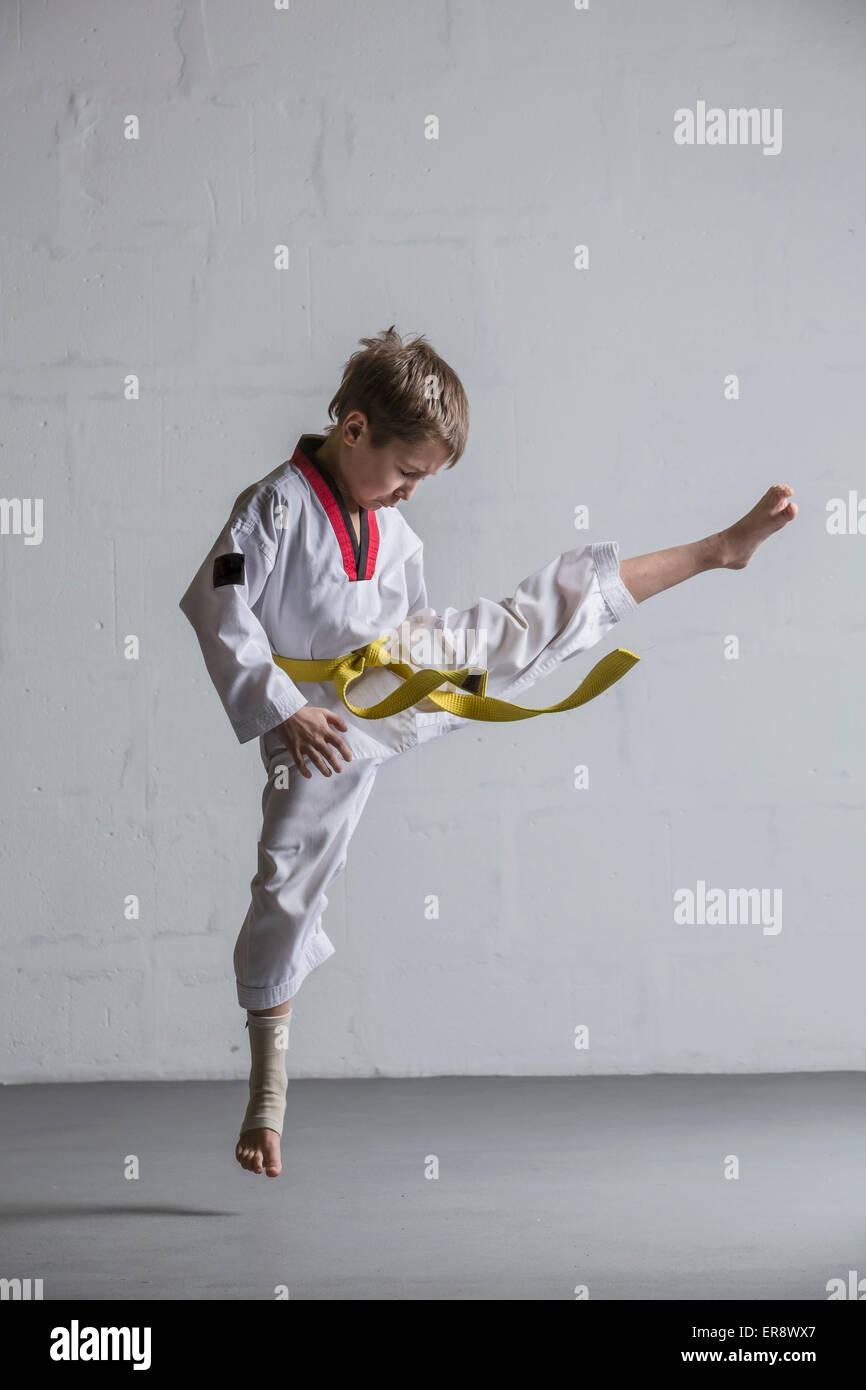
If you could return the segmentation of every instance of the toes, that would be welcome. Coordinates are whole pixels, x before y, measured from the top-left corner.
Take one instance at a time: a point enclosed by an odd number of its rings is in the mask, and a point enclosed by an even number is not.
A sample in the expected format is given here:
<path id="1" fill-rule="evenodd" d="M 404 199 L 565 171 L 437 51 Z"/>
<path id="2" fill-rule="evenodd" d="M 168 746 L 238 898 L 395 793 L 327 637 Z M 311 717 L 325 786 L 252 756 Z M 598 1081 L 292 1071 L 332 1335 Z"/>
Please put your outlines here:
<path id="1" fill-rule="evenodd" d="M 256 1161 L 261 1159 L 261 1155 L 255 1150 L 249 1147 L 238 1144 L 236 1148 L 236 1158 L 245 1171 L 262 1173 L 262 1166 L 256 1167 Z"/>
<path id="2" fill-rule="evenodd" d="M 267 1170 L 268 1176 L 278 1176 L 281 1170 L 279 1147 L 273 1153 L 266 1140 L 261 1148 L 254 1143 L 244 1142 L 241 1137 L 236 1146 L 236 1157 L 238 1161 L 245 1170 L 260 1175 Z"/>

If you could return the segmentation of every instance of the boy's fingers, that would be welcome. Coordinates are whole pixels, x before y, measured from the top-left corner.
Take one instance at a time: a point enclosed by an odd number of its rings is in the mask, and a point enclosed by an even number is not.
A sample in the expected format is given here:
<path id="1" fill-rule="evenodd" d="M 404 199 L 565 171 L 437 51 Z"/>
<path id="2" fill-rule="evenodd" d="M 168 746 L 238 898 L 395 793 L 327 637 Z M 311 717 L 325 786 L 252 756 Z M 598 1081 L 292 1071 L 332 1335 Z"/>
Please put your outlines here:
<path id="1" fill-rule="evenodd" d="M 343 757 L 344 761 L 349 762 L 352 756 L 347 744 L 338 736 L 329 732 L 325 736 L 326 740 L 335 746 L 339 751 Z"/>
<path id="2" fill-rule="evenodd" d="M 321 755 L 331 766 L 338 773 L 342 770 L 337 757 L 335 753 L 332 753 L 331 749 L 323 742 L 320 746 L 320 751 Z"/>
<path id="3" fill-rule="evenodd" d="M 334 724 L 344 731 L 348 730 L 346 724 L 340 716 L 326 710 L 325 712 L 327 718 L 330 723 Z"/>

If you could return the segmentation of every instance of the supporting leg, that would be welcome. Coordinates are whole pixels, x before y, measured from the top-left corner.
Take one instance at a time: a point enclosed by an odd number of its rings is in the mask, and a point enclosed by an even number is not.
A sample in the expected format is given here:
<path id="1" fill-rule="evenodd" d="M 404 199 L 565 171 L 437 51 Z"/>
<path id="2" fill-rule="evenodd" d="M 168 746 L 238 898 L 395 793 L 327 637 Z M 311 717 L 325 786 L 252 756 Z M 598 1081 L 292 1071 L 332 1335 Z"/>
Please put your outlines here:
<path id="1" fill-rule="evenodd" d="M 262 740 L 262 757 L 269 774 L 263 794 L 263 824 L 259 850 L 259 869 L 251 884 L 251 903 L 235 947 L 234 960 L 239 1003 L 246 1008 L 251 1054 L 249 1101 L 234 1154 L 245 1171 L 276 1177 L 281 1171 L 280 1145 L 286 1108 L 287 1083 L 286 1053 L 294 999 L 305 976 L 335 950 L 320 926 L 328 899 L 325 891 L 345 866 L 348 844 L 374 783 L 381 759 L 356 760 L 329 779 L 317 771 L 309 780 L 285 763 L 286 754 L 276 739 Z"/>

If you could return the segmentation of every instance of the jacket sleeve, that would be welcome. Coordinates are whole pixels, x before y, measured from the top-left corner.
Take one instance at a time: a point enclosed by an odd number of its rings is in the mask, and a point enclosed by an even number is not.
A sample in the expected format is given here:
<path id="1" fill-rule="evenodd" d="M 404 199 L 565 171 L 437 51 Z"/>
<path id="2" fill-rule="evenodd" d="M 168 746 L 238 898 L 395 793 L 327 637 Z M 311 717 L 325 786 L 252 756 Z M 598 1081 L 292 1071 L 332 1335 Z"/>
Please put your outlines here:
<path id="1" fill-rule="evenodd" d="M 195 630 L 208 672 L 241 744 L 271 730 L 308 703 L 295 684 L 273 661 L 271 647 L 264 629 L 252 609 L 272 571 L 280 544 L 291 544 L 287 536 L 287 507 L 271 486 L 253 485 L 237 498 L 229 519 L 178 604 Z"/>
<path id="2" fill-rule="evenodd" d="M 441 614 L 426 608 L 411 617 L 413 664 L 445 667 L 480 666 L 488 669 L 487 693 L 503 698 L 535 682 L 565 660 L 596 645 L 614 625 L 639 607 L 620 577 L 618 544 L 610 540 L 568 550 L 520 582 L 512 596 L 495 601 L 483 597 L 466 609 L 445 608 Z"/>

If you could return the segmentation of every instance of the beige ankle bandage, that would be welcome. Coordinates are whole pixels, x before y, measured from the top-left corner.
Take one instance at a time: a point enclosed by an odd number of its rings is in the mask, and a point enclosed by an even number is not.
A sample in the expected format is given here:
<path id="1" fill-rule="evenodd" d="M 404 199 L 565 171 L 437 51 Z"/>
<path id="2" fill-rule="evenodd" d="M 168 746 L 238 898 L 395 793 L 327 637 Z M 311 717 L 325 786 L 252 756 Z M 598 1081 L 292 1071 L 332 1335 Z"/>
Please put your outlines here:
<path id="1" fill-rule="evenodd" d="M 269 1128 L 281 1135 L 286 1105 L 287 1078 L 286 1063 L 292 1012 L 291 1007 L 287 1014 L 266 1016 L 248 1015 L 247 1022 L 249 1033 L 251 1056 L 251 1068 L 249 1088 L 249 1101 L 240 1131 L 257 1128 Z"/>

